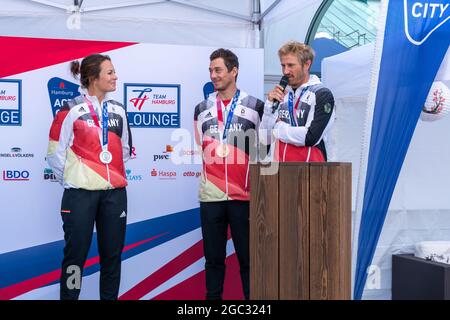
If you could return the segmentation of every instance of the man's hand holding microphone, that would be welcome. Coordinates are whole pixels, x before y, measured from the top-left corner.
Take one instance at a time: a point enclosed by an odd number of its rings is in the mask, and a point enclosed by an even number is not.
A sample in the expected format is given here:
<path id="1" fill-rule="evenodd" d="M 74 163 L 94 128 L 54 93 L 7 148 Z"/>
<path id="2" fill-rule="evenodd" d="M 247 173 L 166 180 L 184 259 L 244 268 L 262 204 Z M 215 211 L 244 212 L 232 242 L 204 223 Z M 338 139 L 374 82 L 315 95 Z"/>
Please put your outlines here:
<path id="1" fill-rule="evenodd" d="M 280 102 L 284 101 L 285 93 L 285 89 L 288 84 L 288 76 L 284 75 L 281 79 L 279 85 L 276 86 L 268 95 L 268 100 L 273 103 L 272 109 L 272 113 L 276 113 L 274 112 L 278 109 Z"/>

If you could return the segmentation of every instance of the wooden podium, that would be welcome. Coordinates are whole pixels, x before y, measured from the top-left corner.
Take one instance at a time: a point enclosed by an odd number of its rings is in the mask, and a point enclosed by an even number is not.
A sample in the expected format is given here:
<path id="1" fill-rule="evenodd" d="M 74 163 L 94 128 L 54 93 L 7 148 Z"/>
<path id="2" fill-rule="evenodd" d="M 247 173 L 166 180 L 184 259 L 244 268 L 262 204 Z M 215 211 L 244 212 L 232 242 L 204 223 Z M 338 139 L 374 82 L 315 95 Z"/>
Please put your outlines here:
<path id="1" fill-rule="evenodd" d="M 351 289 L 351 163 L 302 163 L 292 162 L 290 163 L 279 163 L 279 169 L 276 174 L 264 175 L 261 170 L 267 170 L 267 165 L 257 164 L 251 165 L 250 172 L 251 189 L 250 212 L 250 299 L 260 300 L 297 299 L 303 300 L 330 299 L 350 299 Z"/>

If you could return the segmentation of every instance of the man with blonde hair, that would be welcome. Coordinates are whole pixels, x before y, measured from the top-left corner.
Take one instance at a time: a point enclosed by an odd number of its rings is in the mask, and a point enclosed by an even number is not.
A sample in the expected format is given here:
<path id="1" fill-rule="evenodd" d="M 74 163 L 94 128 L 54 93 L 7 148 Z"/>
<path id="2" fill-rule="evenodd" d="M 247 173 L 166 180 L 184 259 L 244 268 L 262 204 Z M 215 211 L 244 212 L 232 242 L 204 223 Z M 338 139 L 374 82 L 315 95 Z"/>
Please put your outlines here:
<path id="1" fill-rule="evenodd" d="M 279 84 L 268 94 L 268 98 L 265 104 L 261 127 L 260 138 L 269 144 L 275 139 L 275 148 L 272 152 L 275 161 L 284 162 L 296 161 L 303 162 L 327 162 L 326 144 L 329 131 L 334 121 L 335 116 L 334 103 L 334 98 L 330 90 L 324 87 L 316 75 L 310 75 L 310 69 L 314 59 L 314 52 L 312 48 L 300 42 L 292 41 L 283 45 L 278 52 L 281 64 L 283 76 L 287 77 L 287 85 L 285 89 Z"/>

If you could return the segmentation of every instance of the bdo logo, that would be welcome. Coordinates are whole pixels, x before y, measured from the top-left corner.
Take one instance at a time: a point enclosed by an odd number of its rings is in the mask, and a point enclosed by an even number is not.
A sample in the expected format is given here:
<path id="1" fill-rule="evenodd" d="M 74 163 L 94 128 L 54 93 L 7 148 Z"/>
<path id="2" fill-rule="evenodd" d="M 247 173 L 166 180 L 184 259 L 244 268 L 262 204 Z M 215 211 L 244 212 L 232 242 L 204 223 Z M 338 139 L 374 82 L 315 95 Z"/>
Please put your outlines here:
<path id="1" fill-rule="evenodd" d="M 30 179 L 30 172 L 25 170 L 21 171 L 19 170 L 3 170 L 3 180 L 6 181 L 29 181 Z"/>

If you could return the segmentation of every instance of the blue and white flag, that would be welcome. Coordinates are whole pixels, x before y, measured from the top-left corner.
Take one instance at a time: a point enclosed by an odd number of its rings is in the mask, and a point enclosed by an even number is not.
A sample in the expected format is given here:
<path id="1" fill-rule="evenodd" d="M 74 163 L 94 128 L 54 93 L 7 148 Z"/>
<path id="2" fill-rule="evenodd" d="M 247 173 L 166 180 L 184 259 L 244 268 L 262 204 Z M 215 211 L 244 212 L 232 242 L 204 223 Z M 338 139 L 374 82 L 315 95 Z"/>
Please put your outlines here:
<path id="1" fill-rule="evenodd" d="M 366 177 L 358 187 L 359 199 L 357 199 L 356 222 L 360 219 L 354 285 L 354 299 L 361 299 L 367 276 L 367 270 L 372 261 L 393 192 L 416 125 L 426 98 L 449 46 L 450 40 L 450 0 L 382 0 L 381 20 L 384 26 L 380 29 L 376 45 L 376 53 L 369 105 L 368 126 L 371 124 L 370 135 L 365 138 L 369 147 L 363 155 L 363 169 Z"/>

